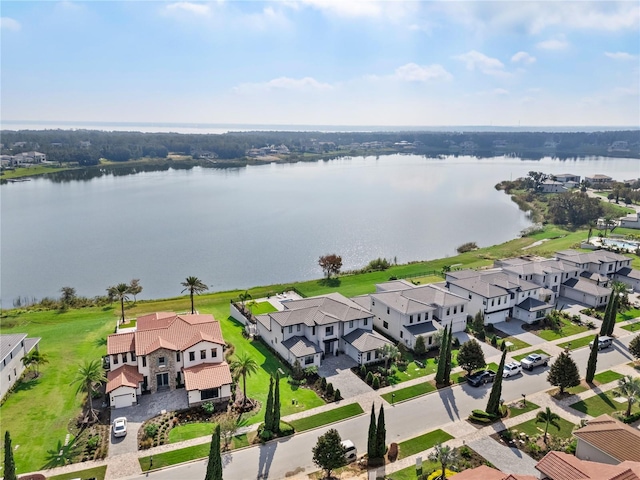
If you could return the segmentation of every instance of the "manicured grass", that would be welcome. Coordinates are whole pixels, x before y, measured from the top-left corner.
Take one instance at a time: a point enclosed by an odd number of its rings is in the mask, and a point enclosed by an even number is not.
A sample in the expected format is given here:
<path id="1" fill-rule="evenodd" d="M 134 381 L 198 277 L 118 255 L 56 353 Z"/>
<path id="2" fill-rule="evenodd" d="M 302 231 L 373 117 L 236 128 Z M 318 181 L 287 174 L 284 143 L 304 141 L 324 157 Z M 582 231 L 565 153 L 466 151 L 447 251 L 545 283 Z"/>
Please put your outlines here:
<path id="1" fill-rule="evenodd" d="M 543 355 L 549 355 L 548 353 L 543 350 L 539 349 L 530 352 L 517 355 L 512 358 L 517 361 L 521 361 L 524 358 L 533 353 L 537 353 Z"/>
<path id="2" fill-rule="evenodd" d="M 562 326 L 558 331 L 549 329 L 539 330 L 535 332 L 536 335 L 548 341 L 551 341 L 570 336 L 587 331 L 589 329 L 583 325 L 578 325 L 570 321 L 563 318 L 561 320 Z"/>
<path id="3" fill-rule="evenodd" d="M 564 342 L 557 345 L 565 350 L 568 346 L 572 350 L 588 346 L 590 342 L 594 340 L 595 334 L 595 332 L 593 336 L 589 335 L 575 339 L 570 342 Z"/>
<path id="4" fill-rule="evenodd" d="M 518 433 L 522 432 L 530 436 L 539 435 L 544 434 L 545 423 L 536 423 L 535 419 L 531 419 L 531 420 L 515 426 L 511 428 L 511 430 Z M 560 427 L 559 429 L 553 425 L 550 424 L 548 430 L 548 434 L 562 438 L 571 438 L 573 429 L 575 428 L 575 425 L 568 421 L 562 418 L 560 418 L 557 422 Z"/>
<path id="5" fill-rule="evenodd" d="M 436 372 L 437 366 L 434 358 L 429 358 L 420 362 L 424 365 L 424 367 L 418 366 L 414 361 L 410 361 L 407 366 L 406 370 L 403 371 L 397 370 L 395 374 L 390 377 L 390 382 L 393 384 L 403 383 L 402 382 L 432 374 Z"/>
<path id="6" fill-rule="evenodd" d="M 636 308 L 632 308 L 624 312 L 618 312 L 616 318 L 616 322 L 620 322 L 628 320 L 632 320 L 638 318 L 640 318 L 640 309 Z"/>
<path id="7" fill-rule="evenodd" d="M 26 177 L 40 175 L 47 173 L 51 173 L 60 171 L 69 170 L 69 167 L 61 167 L 49 165 L 36 165 L 32 167 L 20 167 L 13 170 L 6 170 L 2 172 L 2 175 L 0 175 L 0 179 L 10 179 Z"/>
<path id="8" fill-rule="evenodd" d="M 435 462 L 429 461 L 423 458 L 422 470 L 418 471 L 414 465 L 405 468 L 393 473 L 388 474 L 384 477 L 388 480 L 416 480 L 420 474 L 433 471 L 440 468 L 440 464 Z"/>
<path id="9" fill-rule="evenodd" d="M 516 402 L 510 405 L 509 406 L 509 418 L 516 417 L 525 413 L 535 410 L 540 407 L 533 402 L 527 401 L 525 406 L 521 406 L 523 402 Z"/>
<path id="10" fill-rule="evenodd" d="M 398 458 L 401 459 L 429 449 L 439 443 L 443 443 L 453 438 L 455 438 L 441 429 L 438 429 L 399 443 L 399 454 Z"/>
<path id="11" fill-rule="evenodd" d="M 382 395 L 380 396 L 390 403 L 398 402 L 419 396 L 432 392 L 436 390 L 435 386 L 429 382 L 424 382 L 408 387 L 395 390 Z"/>
<path id="12" fill-rule="evenodd" d="M 640 321 L 636 321 L 636 322 L 623 326 L 622 328 L 626 330 L 631 332 L 640 331 Z"/>
<path id="13" fill-rule="evenodd" d="M 623 227 L 615 227 L 612 233 L 615 235 L 625 235 L 623 236 L 631 235 L 636 236 L 636 237 L 640 235 L 640 230 Z"/>
<path id="14" fill-rule="evenodd" d="M 104 480 L 106 472 L 107 465 L 102 466 L 70 473 L 47 477 L 48 480 L 68 480 L 79 479 L 86 480 L 91 478 L 95 478 L 97 480 Z"/>
<path id="15" fill-rule="evenodd" d="M 619 403 L 612 399 L 616 396 L 611 390 L 606 392 L 603 392 L 595 396 L 575 403 L 569 406 L 579 411 L 595 417 L 605 414 L 610 414 L 617 411 L 626 411 L 626 402 L 622 403 Z M 631 413 L 634 413 L 640 410 L 640 405 L 636 403 L 632 406 Z"/>
<path id="16" fill-rule="evenodd" d="M 616 381 L 624 377 L 622 374 L 609 370 L 594 375 L 594 381 L 600 384 L 604 384 Z"/>
<path id="17" fill-rule="evenodd" d="M 516 351 L 525 348 L 530 347 L 530 344 L 527 343 L 515 337 L 507 337 L 502 340 L 506 342 L 510 342 L 514 345 L 509 348 L 509 351 Z"/>
<path id="18" fill-rule="evenodd" d="M 249 307 L 254 315 L 266 314 L 267 313 L 276 312 L 277 310 L 271 303 L 267 301 L 258 302 L 253 306 Z"/>
<path id="19" fill-rule="evenodd" d="M 427 284 L 435 283 L 444 281 L 443 277 L 439 275 L 425 275 L 427 276 L 413 277 L 409 279 L 410 281 L 420 285 Z"/>
<path id="20" fill-rule="evenodd" d="M 301 432 L 336 422 L 350 418 L 364 413 L 362 407 L 357 403 L 356 403 L 346 405 L 321 413 L 289 422 L 294 427 L 296 432 Z"/>
<path id="21" fill-rule="evenodd" d="M 204 436 L 209 436 L 213 433 L 214 423 L 208 422 L 204 423 L 194 423 L 176 426 L 169 431 L 169 443 L 175 443 Z"/>

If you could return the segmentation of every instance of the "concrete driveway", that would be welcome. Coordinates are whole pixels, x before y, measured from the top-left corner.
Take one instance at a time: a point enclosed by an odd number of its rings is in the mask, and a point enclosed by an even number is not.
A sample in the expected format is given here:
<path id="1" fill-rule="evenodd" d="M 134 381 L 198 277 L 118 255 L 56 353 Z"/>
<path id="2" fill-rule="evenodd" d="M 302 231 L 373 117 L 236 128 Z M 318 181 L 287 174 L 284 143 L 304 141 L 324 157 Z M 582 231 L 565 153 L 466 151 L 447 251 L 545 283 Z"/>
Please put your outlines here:
<path id="1" fill-rule="evenodd" d="M 333 384 L 334 389 L 339 389 L 342 397 L 346 399 L 354 397 L 358 395 L 371 392 L 371 388 L 349 369 L 357 365 L 357 362 L 347 355 L 343 354 L 338 356 L 327 355 L 318 370 L 319 375 L 326 378 L 327 382 Z"/>
<path id="2" fill-rule="evenodd" d="M 482 341 L 478 341 L 484 354 L 485 358 L 489 358 L 501 354 L 501 351 L 493 347 L 489 343 Z M 472 338 L 474 338 L 464 331 L 462 332 L 455 332 L 453 336 L 459 340 L 460 344 L 464 343 Z"/>
<path id="3" fill-rule="evenodd" d="M 127 435 L 124 437 L 116 438 L 111 433 L 110 438 L 109 457 L 126 453 L 132 453 L 137 451 L 137 437 L 139 429 L 143 422 L 160 414 L 165 412 L 181 410 L 188 408 L 188 398 L 186 390 L 182 389 L 170 391 L 163 391 L 153 394 L 143 395 L 139 396 L 139 403 L 135 406 L 111 410 L 111 424 L 115 418 L 122 417 L 127 418 Z"/>
<path id="4" fill-rule="evenodd" d="M 537 479 L 540 473 L 535 469 L 536 461 L 518 449 L 501 444 L 489 437 L 487 437 L 469 443 L 469 447 L 476 451 L 500 470 L 505 473 L 509 473 L 535 476 Z"/>
<path id="5" fill-rule="evenodd" d="M 515 337 L 522 341 L 527 343 L 530 345 L 538 345 L 546 342 L 544 339 L 526 331 L 522 328 L 525 322 L 513 319 L 507 322 L 501 322 L 494 324 L 494 328 L 503 332 L 509 336 Z"/>

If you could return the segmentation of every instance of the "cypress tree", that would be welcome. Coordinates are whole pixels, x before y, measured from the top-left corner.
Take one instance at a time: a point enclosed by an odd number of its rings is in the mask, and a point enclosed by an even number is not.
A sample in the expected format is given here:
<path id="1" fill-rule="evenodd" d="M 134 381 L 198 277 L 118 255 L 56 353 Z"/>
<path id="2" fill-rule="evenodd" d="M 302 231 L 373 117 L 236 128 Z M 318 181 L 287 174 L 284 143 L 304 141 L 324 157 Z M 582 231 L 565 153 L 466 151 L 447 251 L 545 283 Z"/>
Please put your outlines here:
<path id="1" fill-rule="evenodd" d="M 503 349 L 503 351 L 499 367 L 491 390 L 486 409 L 486 412 L 493 415 L 498 416 L 500 415 L 500 402 L 502 390 L 502 385 L 503 371 L 505 363 L 507 351 Z"/>
<path id="2" fill-rule="evenodd" d="M 13 454 L 12 444 L 9 431 L 5 431 L 4 448 L 4 465 L 3 472 L 5 480 L 17 480 L 15 465 Z"/>
<path id="3" fill-rule="evenodd" d="M 276 372 L 275 379 L 274 398 L 273 417 L 273 433 L 279 433 L 280 431 L 281 406 L 280 399 L 280 393 L 279 382 L 280 380 L 278 371 Z"/>
<path id="4" fill-rule="evenodd" d="M 600 336 L 607 336 L 608 324 L 609 320 L 613 306 L 615 296 L 615 292 L 613 290 L 608 300 L 600 331 Z"/>
<path id="5" fill-rule="evenodd" d="M 452 326 L 449 330 L 449 334 L 448 339 L 446 345 L 446 359 L 444 375 L 444 383 L 448 386 L 451 382 L 450 378 L 452 366 L 452 339 L 453 341 Z"/>
<path id="6" fill-rule="evenodd" d="M 220 446 L 220 426 L 216 424 L 212 437 L 206 473 L 205 480 L 223 480 L 222 471 L 222 464 Z"/>
<path id="7" fill-rule="evenodd" d="M 613 305 L 611 309 L 609 321 L 607 325 L 607 329 L 605 335 L 610 337 L 613 333 L 613 331 L 615 326 L 617 313 L 619 305 L 620 299 L 618 294 L 614 294 Z"/>
<path id="8" fill-rule="evenodd" d="M 585 380 L 589 383 L 593 381 L 596 369 L 597 362 L 598 348 L 598 340 L 599 336 L 595 335 L 588 362 Z"/>
<path id="9" fill-rule="evenodd" d="M 264 430 L 267 430 L 274 433 L 273 425 L 274 421 L 273 412 L 273 388 L 274 380 L 272 376 L 270 376 L 269 390 L 267 399 L 266 404 L 264 424 Z"/>
<path id="10" fill-rule="evenodd" d="M 377 458 L 383 458 L 386 452 L 386 432 L 384 414 L 383 405 L 381 404 L 379 413 L 377 426 L 376 433 L 376 442 Z"/>
<path id="11" fill-rule="evenodd" d="M 446 365 L 446 341 L 448 337 L 448 326 L 445 326 L 444 332 L 441 340 L 439 357 L 437 371 L 435 379 L 437 385 L 442 385 L 444 382 L 445 371 Z"/>
<path id="12" fill-rule="evenodd" d="M 377 451 L 376 446 L 377 433 L 375 413 L 374 404 L 372 404 L 371 411 L 371 415 L 368 436 L 367 453 L 370 460 L 376 458 Z"/>

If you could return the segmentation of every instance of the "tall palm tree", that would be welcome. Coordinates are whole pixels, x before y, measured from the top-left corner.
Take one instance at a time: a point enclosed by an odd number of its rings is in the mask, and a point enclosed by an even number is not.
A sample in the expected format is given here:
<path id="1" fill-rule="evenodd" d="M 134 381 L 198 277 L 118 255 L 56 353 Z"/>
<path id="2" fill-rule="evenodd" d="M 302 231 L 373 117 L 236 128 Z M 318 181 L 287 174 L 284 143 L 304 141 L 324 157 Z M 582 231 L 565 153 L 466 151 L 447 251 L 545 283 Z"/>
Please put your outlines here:
<path id="1" fill-rule="evenodd" d="M 388 363 L 390 359 L 395 360 L 399 356 L 400 352 L 397 346 L 390 344 L 386 344 L 382 347 L 378 347 L 377 351 L 385 360 L 385 370 L 389 369 L 388 368 Z"/>
<path id="2" fill-rule="evenodd" d="M 550 424 L 556 427 L 556 428 L 560 429 L 558 422 L 560 416 L 551 411 L 550 407 L 546 407 L 545 411 L 541 411 L 537 413 L 536 419 L 536 423 L 545 423 L 544 437 L 544 442 L 547 443 L 547 438 L 548 428 Z"/>
<path id="3" fill-rule="evenodd" d="M 191 313 L 194 314 L 195 313 L 194 304 L 194 293 L 199 294 L 207 290 L 208 290 L 208 286 L 201 281 L 198 277 L 192 276 L 188 276 L 183 283 L 181 281 L 181 285 L 185 287 L 181 292 L 189 291 L 190 295 L 191 305 Z"/>
<path id="4" fill-rule="evenodd" d="M 622 396 L 627 398 L 627 408 L 625 416 L 630 416 L 632 405 L 637 401 L 640 396 L 640 377 L 632 377 L 631 375 L 627 375 L 618 380 L 618 388 L 613 392 L 617 395 Z"/>
<path id="5" fill-rule="evenodd" d="M 110 298 L 119 300 L 121 308 L 121 322 L 124 322 L 125 318 L 124 306 L 124 302 L 129 300 L 128 296 L 131 292 L 129 284 L 124 283 L 120 283 L 114 286 L 110 286 L 107 290 L 108 294 Z"/>
<path id="6" fill-rule="evenodd" d="M 27 368 L 33 369 L 36 379 L 39 375 L 39 367 L 40 365 L 48 363 L 47 355 L 42 353 L 38 350 L 33 350 L 22 358 L 23 365 Z"/>
<path id="7" fill-rule="evenodd" d="M 446 467 L 452 465 L 456 463 L 458 459 L 458 455 L 456 450 L 449 446 L 443 445 L 439 443 L 435 445 L 434 450 L 429 456 L 429 460 L 432 461 L 437 462 L 441 464 L 442 472 L 440 478 L 442 480 L 446 480 Z"/>
<path id="8" fill-rule="evenodd" d="M 251 375 L 257 372 L 258 368 L 258 364 L 249 354 L 245 353 L 241 353 L 236 360 L 232 361 L 230 368 L 233 370 L 235 377 L 242 376 L 243 382 L 243 403 L 242 405 L 244 409 L 246 402 L 247 397 L 246 390 L 246 377 Z"/>
<path id="9" fill-rule="evenodd" d="M 100 361 L 98 360 L 94 360 L 90 361 L 86 361 L 80 365 L 72 384 L 79 384 L 76 393 L 85 392 L 87 393 L 89 407 L 92 415 L 96 417 L 92 404 L 92 397 L 97 385 L 106 380 L 106 377 Z"/>

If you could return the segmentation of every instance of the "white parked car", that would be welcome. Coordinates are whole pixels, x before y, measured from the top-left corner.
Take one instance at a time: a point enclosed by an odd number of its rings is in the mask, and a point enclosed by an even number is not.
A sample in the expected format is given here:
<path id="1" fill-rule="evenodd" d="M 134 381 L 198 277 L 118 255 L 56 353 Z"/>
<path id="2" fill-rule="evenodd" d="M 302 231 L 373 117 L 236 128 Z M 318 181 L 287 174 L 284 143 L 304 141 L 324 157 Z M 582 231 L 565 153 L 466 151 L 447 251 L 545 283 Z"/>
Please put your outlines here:
<path id="1" fill-rule="evenodd" d="M 127 432 L 127 421 L 126 417 L 117 417 L 113 422 L 113 433 L 114 437 L 122 437 L 126 436 Z"/>
<path id="2" fill-rule="evenodd" d="M 506 378 L 517 375 L 522 373 L 522 368 L 520 362 L 513 361 L 513 362 L 506 363 L 503 370 L 503 378 Z"/>
<path id="3" fill-rule="evenodd" d="M 345 459 L 349 464 L 357 459 L 357 450 L 354 444 L 351 440 L 345 440 L 341 442 L 343 447 L 345 448 Z"/>

